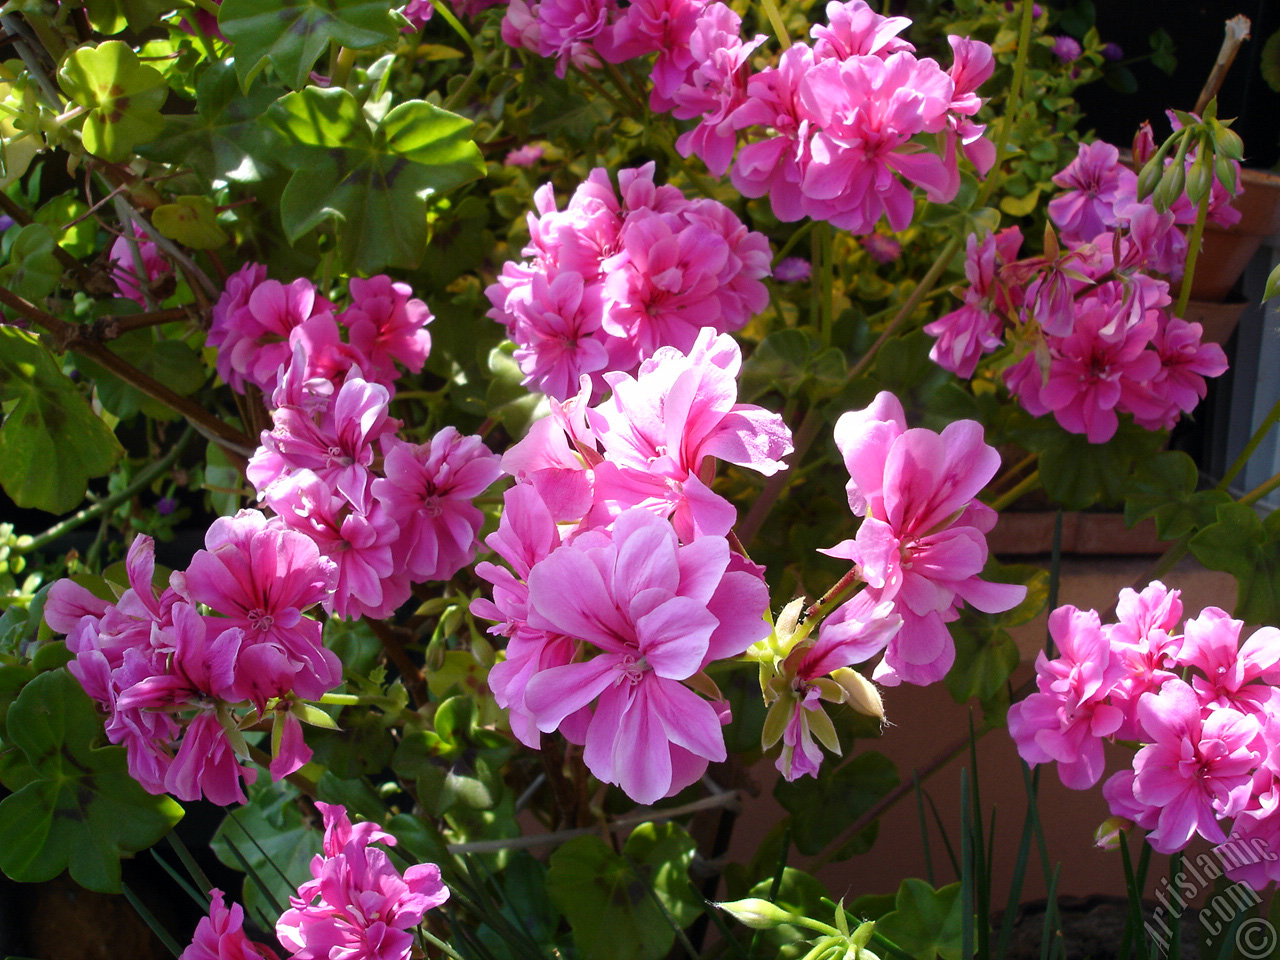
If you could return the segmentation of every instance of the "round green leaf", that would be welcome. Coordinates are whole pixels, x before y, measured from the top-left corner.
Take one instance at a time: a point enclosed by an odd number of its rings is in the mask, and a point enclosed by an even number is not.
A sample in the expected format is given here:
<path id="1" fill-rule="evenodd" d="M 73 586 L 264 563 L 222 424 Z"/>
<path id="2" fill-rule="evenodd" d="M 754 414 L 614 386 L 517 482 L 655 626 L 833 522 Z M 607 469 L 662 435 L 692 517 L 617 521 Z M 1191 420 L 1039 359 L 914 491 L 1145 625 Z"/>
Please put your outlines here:
<path id="1" fill-rule="evenodd" d="M 165 124 L 159 111 L 169 93 L 163 77 L 157 70 L 140 62 L 135 52 L 123 42 L 112 40 L 93 47 L 81 47 L 68 56 L 59 72 L 59 80 L 64 90 L 73 101 L 89 109 L 82 130 L 82 140 L 87 151 L 108 161 L 120 162 L 129 158 L 137 144 L 149 142 L 160 134 Z"/>

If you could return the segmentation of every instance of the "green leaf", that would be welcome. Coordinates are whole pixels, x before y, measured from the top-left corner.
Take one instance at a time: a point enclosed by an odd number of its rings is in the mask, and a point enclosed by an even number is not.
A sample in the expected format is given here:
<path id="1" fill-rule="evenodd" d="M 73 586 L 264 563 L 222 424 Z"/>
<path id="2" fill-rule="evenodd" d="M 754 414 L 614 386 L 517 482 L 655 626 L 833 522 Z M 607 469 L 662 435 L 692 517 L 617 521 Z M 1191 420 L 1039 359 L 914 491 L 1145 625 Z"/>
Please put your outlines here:
<path id="1" fill-rule="evenodd" d="M 54 198 L 40 208 L 34 216 L 35 222 L 45 224 L 52 230 L 60 246 L 77 259 L 90 257 L 97 249 L 96 225 L 92 218 L 81 219 L 88 211 L 88 205 L 69 193 Z"/>
<path id="2" fill-rule="evenodd" d="M 974 697 L 985 702 L 998 693 L 1020 661 L 1018 648 L 1009 633 L 999 624 L 986 621 L 951 624 L 950 631 L 955 643 L 956 655 L 955 663 L 945 676 L 946 686 L 956 702 L 963 703 Z"/>
<path id="3" fill-rule="evenodd" d="M 60 514 L 70 511 L 82 501 L 90 478 L 108 473 L 124 452 L 110 429 L 96 416 L 51 355 L 31 334 L 9 327 L 0 327 L 0 398 L 16 402 L 0 429 L 0 485 L 18 505 Z"/>
<path id="4" fill-rule="evenodd" d="M 222 4 L 218 19 L 221 30 L 234 45 L 236 68 L 242 87 L 248 89 L 250 80 L 268 60 L 290 87 L 296 90 L 303 88 L 316 61 L 334 43 L 353 49 L 366 49 L 396 41 L 399 29 L 391 13 L 391 5 L 381 0 L 227 0 Z"/>
<path id="5" fill-rule="evenodd" d="M 1174 53 L 1175 47 L 1172 38 L 1164 28 L 1158 27 L 1150 34 L 1150 44 L 1152 51 L 1151 58 L 1154 65 L 1167 75 L 1172 76 L 1177 70 L 1177 60 Z"/>
<path id="6" fill-rule="evenodd" d="M 1083 435 L 1068 433 L 1050 417 L 1040 417 L 1015 432 L 1015 438 L 1027 448 L 1041 453 L 1040 474 L 1046 492 L 1053 501 L 1067 509 L 1082 510 L 1099 503 L 1111 504 L 1122 501 L 1128 493 L 1131 477 L 1138 463 L 1151 457 L 1165 441 L 1166 433 L 1145 430 L 1126 418 L 1122 419 L 1114 437 L 1105 443 L 1093 444 Z"/>
<path id="7" fill-rule="evenodd" d="M 110 350 L 139 370 L 183 396 L 190 396 L 203 386 L 208 376 L 207 370 L 194 350 L 183 341 L 159 339 L 154 329 L 148 328 L 129 332 L 111 342 Z M 77 369 L 93 380 L 102 406 L 121 419 L 129 418 L 140 410 L 153 419 L 172 420 L 179 415 L 165 404 L 153 399 L 85 357 L 73 355 Z"/>
<path id="8" fill-rule="evenodd" d="M 692 859 L 693 843 L 686 835 L 680 840 L 667 823 L 661 827 L 646 825 L 637 829 L 624 847 L 624 855 L 615 854 L 598 836 L 572 838 L 551 855 L 546 884 L 551 900 L 569 921 L 575 943 L 585 960 L 661 960 L 674 944 L 675 933 L 652 894 L 677 907 L 681 916 L 693 920 L 691 901 L 674 898 L 669 888 L 665 893 L 657 889 L 657 882 L 669 887 L 682 878 L 687 889 L 687 865 Z M 663 857 L 673 857 L 669 873 L 663 874 Z"/>
<path id="9" fill-rule="evenodd" d="M 1234 616 L 1249 623 L 1275 623 L 1280 616 L 1280 513 L 1272 513 L 1263 521 L 1251 505 L 1232 502 L 1217 506 L 1216 522 L 1204 528 L 1190 540 L 1190 551 L 1208 568 L 1228 572 L 1236 578 L 1238 587 Z"/>
<path id="10" fill-rule="evenodd" d="M 1154 517 L 1158 536 L 1165 541 L 1177 539 L 1196 529 L 1215 523 L 1217 506 L 1233 500 L 1225 491 L 1213 490 L 1195 491 L 1199 472 L 1189 455 L 1180 451 L 1165 451 L 1138 463 L 1125 504 L 1125 522 L 1131 526 L 1148 517 Z"/>
<path id="11" fill-rule="evenodd" d="M 164 14 L 173 10 L 178 4 L 170 0 L 86 0 L 85 4 L 90 24 L 99 33 L 113 35 L 127 28 L 136 33 L 142 31 L 151 26 Z"/>
<path id="12" fill-rule="evenodd" d="M 211 199 L 201 195 L 183 195 L 175 198 L 175 202 L 157 207 L 153 213 L 153 223 L 161 234 L 192 249 L 214 249 L 227 243 L 229 238 L 217 223 L 217 211 Z"/>
<path id="13" fill-rule="evenodd" d="M 637 865 L 644 880 L 650 884 L 665 909 L 682 929 L 692 923 L 702 913 L 702 901 L 694 893 L 689 881 L 689 871 L 696 852 L 696 842 L 683 828 L 671 821 L 659 823 L 648 823 L 637 826 L 627 840 L 623 850 L 624 855 Z"/>
<path id="14" fill-rule="evenodd" d="M 199 78 L 195 114 L 165 117 L 165 128 L 157 139 L 138 151 L 145 156 L 165 162 L 190 166 L 210 181 L 220 179 L 246 183 L 261 181 L 276 168 L 272 153 L 273 137 L 261 120 L 268 107 L 285 91 L 258 78 L 243 94 L 230 63 L 211 64 Z"/>
<path id="15" fill-rule="evenodd" d="M 287 907 L 289 896 L 296 896 L 298 886 L 310 878 L 310 860 L 322 850 L 322 833 L 305 822 L 297 803 L 298 791 L 285 782 L 274 784 L 262 776 L 258 782 L 247 788 L 249 803 L 229 812 L 210 842 L 210 847 L 221 862 L 237 870 L 245 869 L 235 851 L 245 858 L 251 871 L 243 886 L 243 902 L 247 912 L 262 929 L 273 929 L 278 914 L 271 900 Z"/>
<path id="16" fill-rule="evenodd" d="M 163 77 L 156 69 L 141 63 L 132 49 L 123 42 L 112 40 L 93 47 L 87 46 L 77 49 L 66 58 L 58 74 L 60 84 L 72 100 L 89 109 L 82 130 L 82 141 L 87 151 L 108 161 L 119 162 L 127 160 L 137 144 L 149 142 L 163 131 L 164 121 L 159 111 L 169 93 Z"/>
<path id="17" fill-rule="evenodd" d="M 961 960 L 962 944 L 962 918 L 963 906 L 960 896 L 960 883 L 954 883 L 935 890 L 920 879 L 907 879 L 902 882 L 895 900 L 895 910 L 877 920 L 876 931 L 919 960 L 934 960 L 938 955 L 947 960 Z"/>
<path id="18" fill-rule="evenodd" d="M 773 792 L 776 799 L 792 816 L 792 838 L 798 851 L 809 856 L 818 854 L 878 801 L 897 785 L 899 780 L 894 764 L 880 752 L 870 751 L 861 753 L 832 773 L 817 778 L 805 777 L 792 782 L 779 779 Z M 847 848 L 840 852 L 847 856 L 859 851 Z"/>
<path id="19" fill-rule="evenodd" d="M 29 682 L 7 713 L 6 724 L 9 741 L 22 750 L 36 777 L 0 803 L 0 868 L 11 878 L 26 882 L 49 880 L 68 868 L 74 880 L 93 891 L 116 892 L 120 890 L 120 856 L 148 848 L 168 832 L 182 816 L 182 808 L 169 797 L 151 795 L 129 776 L 124 748 L 116 746 L 94 747 L 94 741 L 102 738 L 102 728 L 92 704 L 75 679 L 63 669 L 42 673 Z"/>
<path id="20" fill-rule="evenodd" d="M 847 383 L 847 369 L 843 353 L 835 348 L 824 348 L 806 332 L 798 329 L 786 329 L 771 334 L 763 340 L 744 365 L 740 382 L 743 399 L 752 400 L 771 390 L 777 390 L 790 398 L 803 389 L 814 399 L 822 399 L 839 391 Z"/>
<path id="21" fill-rule="evenodd" d="M 41 223 L 33 223 L 20 228 L 9 252 L 9 261 L 0 271 L 0 283 L 12 292 L 30 301 L 38 301 L 48 296 L 56 289 L 62 274 L 62 267 L 53 252 L 56 246 L 55 236 L 49 227 Z"/>
<path id="22" fill-rule="evenodd" d="M 389 266 L 412 268 L 422 260 L 427 240 L 426 199 L 483 175 L 486 169 L 478 149 L 469 137 L 470 121 L 423 101 L 407 101 L 390 110 L 376 129 L 371 129 L 355 97 L 345 89 L 309 88 L 283 97 L 267 111 L 266 122 L 286 140 L 279 159 L 295 171 L 281 198 L 283 228 L 292 243 L 330 219 L 339 222 L 339 248 L 346 266 L 353 271 L 374 272 Z"/>

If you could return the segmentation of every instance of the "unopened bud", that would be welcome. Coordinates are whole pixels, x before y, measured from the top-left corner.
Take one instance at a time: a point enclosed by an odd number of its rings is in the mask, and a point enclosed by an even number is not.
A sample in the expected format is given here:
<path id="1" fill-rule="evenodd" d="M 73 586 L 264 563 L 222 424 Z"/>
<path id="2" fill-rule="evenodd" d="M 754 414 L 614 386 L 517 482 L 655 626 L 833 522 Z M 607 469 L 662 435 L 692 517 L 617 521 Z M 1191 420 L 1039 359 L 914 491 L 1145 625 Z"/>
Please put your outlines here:
<path id="1" fill-rule="evenodd" d="M 1208 144 L 1201 144 L 1202 148 L 1195 159 L 1185 177 L 1185 188 L 1188 199 L 1194 204 L 1199 205 L 1208 195 L 1211 189 L 1213 180 L 1213 172 L 1210 165 L 1211 152 L 1207 148 Z"/>
<path id="2" fill-rule="evenodd" d="M 846 701 L 851 708 L 857 712 L 883 721 L 885 716 L 883 702 L 876 686 L 852 668 L 839 668 L 830 675 L 845 691 Z"/>
<path id="3" fill-rule="evenodd" d="M 1232 160 L 1239 161 L 1243 160 L 1243 141 L 1235 131 L 1218 122 L 1213 129 L 1214 137 L 1218 154 Z"/>
<path id="4" fill-rule="evenodd" d="M 1152 196 L 1153 203 L 1158 211 L 1162 213 L 1168 211 L 1184 193 L 1186 182 L 1186 175 L 1185 166 L 1175 159 L 1174 163 L 1165 170 L 1158 186 Z"/>
<path id="5" fill-rule="evenodd" d="M 1137 181 L 1137 197 L 1140 202 L 1150 197 L 1160 183 L 1163 173 L 1163 161 L 1157 157 L 1153 157 L 1145 163 L 1140 172 Z"/>
<path id="6" fill-rule="evenodd" d="M 1132 827 L 1132 823 L 1127 819 L 1113 815 L 1102 823 L 1095 832 L 1094 841 L 1097 846 L 1106 850 L 1113 850 L 1119 847 L 1121 840 L 1121 834 Z"/>
<path id="7" fill-rule="evenodd" d="M 1215 157 L 1215 173 L 1218 180 L 1232 197 L 1237 195 L 1239 186 L 1237 169 L 1235 163 L 1224 155 L 1220 154 Z"/>
<path id="8" fill-rule="evenodd" d="M 746 898 L 737 901 L 716 903 L 716 906 L 727 913 L 739 922 L 753 929 L 770 929 L 786 923 L 791 923 L 801 918 L 762 898 Z"/>

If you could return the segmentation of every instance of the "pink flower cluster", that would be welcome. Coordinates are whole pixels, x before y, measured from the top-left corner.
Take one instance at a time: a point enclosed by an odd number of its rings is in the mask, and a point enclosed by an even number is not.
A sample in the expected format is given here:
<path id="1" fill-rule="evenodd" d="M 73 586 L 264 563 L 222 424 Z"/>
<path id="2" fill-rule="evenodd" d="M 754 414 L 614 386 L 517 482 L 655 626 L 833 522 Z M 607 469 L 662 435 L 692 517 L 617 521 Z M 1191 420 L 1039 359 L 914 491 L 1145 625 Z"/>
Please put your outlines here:
<path id="1" fill-rule="evenodd" d="M 276 780 L 301 767 L 310 757 L 295 708 L 301 700 L 316 700 L 341 682 L 341 663 L 322 643 L 321 623 L 303 614 L 331 596 L 336 570 L 309 539 L 254 510 L 215 521 L 186 571 L 172 573 L 168 587 L 158 596 L 153 588 L 154 560 L 152 539 L 139 535 L 130 548 L 126 564 L 130 587 L 112 604 L 67 578 L 56 583 L 50 591 L 44 614 L 52 629 L 67 634 L 67 647 L 76 657 L 68 668 L 107 715 L 106 733 L 111 742 L 126 746 L 130 774 L 152 794 L 168 792 L 186 801 L 205 797 L 219 805 L 246 800 L 240 782 L 253 783 L 257 771 L 240 763 L 248 754 L 239 730 L 270 716 L 277 726 L 271 772 Z M 215 615 L 201 615 L 198 604 L 206 605 Z"/>
<path id="2" fill-rule="evenodd" d="M 790 434 L 776 415 L 736 400 L 740 351 L 731 338 L 707 327 L 687 354 L 666 346 L 641 365 L 637 378 L 616 371 L 605 376 L 613 395 L 589 407 L 590 383 L 585 377 L 578 397 L 560 404 L 503 458 L 503 467 L 519 481 L 507 493 L 500 528 L 486 542 L 509 567 L 482 562 L 475 571 L 494 585 L 493 598 L 474 601 L 473 613 L 497 623 L 489 632 L 508 637 L 506 659 L 492 669 L 488 682 L 499 704 L 509 710 L 513 732 L 526 746 L 539 747 L 541 733 L 559 730 L 571 742 L 584 745 L 584 761 L 598 779 L 617 784 L 636 801 L 649 803 L 685 788 L 725 754 L 721 727 L 729 711 L 703 670 L 714 661 L 739 655 L 767 633 L 768 592 L 758 567 L 731 550 L 727 536 L 735 519 L 734 507 L 710 489 L 716 458 L 771 475 L 791 449 Z"/>
<path id="3" fill-rule="evenodd" d="M 1171 316 L 1169 284 L 1149 271 L 1165 271 L 1181 259 L 1171 254 L 1170 238 L 1178 235 L 1171 214 L 1160 215 L 1149 204 L 1133 205 L 1131 219 L 1114 233 L 1101 232 L 1089 243 L 1074 243 L 1052 255 L 1016 259 L 1023 238 L 1015 227 L 981 238 L 969 236 L 966 265 L 969 282 L 963 305 L 924 327 L 936 340 L 930 357 L 963 378 L 972 376 L 982 356 L 1001 347 L 1008 330 L 1026 354 L 1004 372 L 1005 383 L 1035 417 L 1052 413 L 1063 429 L 1087 436 L 1091 443 L 1107 442 L 1119 427 L 1119 414 L 1130 414 L 1139 425 L 1152 430 L 1170 428 L 1207 394 L 1206 378 L 1221 375 L 1228 365 L 1219 345 L 1201 343 L 1202 326 Z"/>
<path id="4" fill-rule="evenodd" d="M 1031 765 L 1056 761 L 1064 785 L 1085 790 L 1099 782 L 1106 768 L 1102 742 L 1111 738 L 1140 742 L 1131 767 L 1113 774 L 1102 787 L 1113 814 L 1138 825 L 1158 853 L 1178 852 L 1197 834 L 1215 843 L 1260 841 L 1264 849 L 1280 850 L 1280 730 L 1276 722 L 1280 693 L 1280 630 L 1263 626 L 1241 643 L 1242 622 L 1211 606 L 1178 628 L 1183 612 L 1179 593 L 1156 581 L 1141 592 L 1121 591 L 1115 624 L 1102 624 L 1096 612 L 1061 606 L 1050 617 L 1050 631 L 1061 655 L 1051 660 L 1042 652 L 1037 661 L 1037 691 L 1010 709 L 1008 726 L 1022 757 Z M 1259 889 L 1280 876 L 1274 857 L 1237 865 L 1228 874 Z"/>
<path id="5" fill-rule="evenodd" d="M 293 359 L 297 347 L 302 346 L 307 365 L 304 379 L 321 378 L 336 383 L 354 366 L 369 378 L 389 384 L 397 378 L 396 361 L 415 374 L 421 371 L 430 349 L 430 335 L 425 328 L 434 318 L 424 303 L 413 297 L 410 286 L 382 275 L 366 279 L 352 278 L 349 285 L 350 305 L 341 313 L 304 278 L 285 284 L 267 278 L 266 266 L 250 262 L 230 277 L 215 307 L 206 345 L 218 349 L 217 364 L 219 375 L 239 393 L 250 383 L 269 396 Z"/>
<path id="6" fill-rule="evenodd" d="M 261 433 L 261 445 L 248 464 L 247 477 L 283 525 L 306 536 L 335 566 L 334 589 L 323 599 L 324 610 L 344 618 L 389 616 L 410 597 L 412 583 L 450 579 L 473 558 L 483 515 L 471 501 L 500 475 L 499 461 L 479 440 L 446 426 L 426 443 L 408 443 L 395 435 L 401 424 L 389 413 L 398 363 L 417 373 L 429 354 L 431 313 L 406 285 L 384 276 L 350 280 L 351 304 L 339 317 L 306 279 L 285 285 L 266 279 L 264 266 L 249 264 L 231 278 L 217 307 L 208 342 L 219 348 L 218 371 L 238 390 L 249 382 L 269 392 L 273 427 Z"/>
<path id="7" fill-rule="evenodd" d="M 973 118 L 983 103 L 975 91 L 993 72 L 994 60 L 988 44 L 949 36 L 955 60 L 946 72 L 932 59 L 915 57 L 913 45 L 898 37 L 911 21 L 877 14 L 864 0 L 831 0 L 826 8 L 828 22 L 811 28 L 812 45 L 797 42 L 781 55 L 777 65 L 752 74 L 747 60 L 765 38 L 742 39 L 740 17 L 723 3 L 703 0 L 637 0 L 621 10 L 610 0 L 541 0 L 531 5 L 514 0 L 502 28 L 506 42 L 558 60 L 557 73 L 563 76 L 569 62 L 581 69 L 657 54 L 651 72 L 651 107 L 697 123 L 675 144 L 684 156 L 696 155 L 718 176 L 732 168 L 732 182 L 747 197 L 769 196 L 775 215 L 786 222 L 809 216 L 858 233 L 869 233 L 883 216 L 894 230 L 902 230 L 912 219 L 914 200 L 903 180 L 924 189 L 931 200 L 947 202 L 959 188 L 958 154 L 961 150 L 982 174 L 994 160 L 994 148 Z M 744 147 L 733 160 L 740 130 L 758 130 L 764 137 Z"/>
<path id="8" fill-rule="evenodd" d="M 999 468 L 999 455 L 984 439 L 980 424 L 965 419 L 948 425 L 941 434 L 921 428 L 908 429 L 902 405 L 893 395 L 883 391 L 867 409 L 844 414 L 836 423 L 835 437 L 851 479 L 846 487 L 852 513 L 863 518 L 855 537 L 822 552 L 852 561 L 864 588 L 822 623 L 814 659 L 822 662 L 822 672 L 868 660 L 883 649 L 885 654 L 873 677 L 888 686 L 904 682 L 925 685 L 941 680 L 954 661 L 955 649 L 946 623 L 956 619 L 964 602 L 990 614 L 1011 609 L 1025 598 L 1025 586 L 984 581 L 980 576 L 988 557 L 986 534 L 993 528 L 997 514 L 975 498 Z M 882 621 L 887 617 L 900 618 L 901 629 L 886 630 Z"/>
<path id="9" fill-rule="evenodd" d="M 113 242 L 108 255 L 111 266 L 111 276 L 121 297 L 135 301 L 145 310 L 149 305 L 147 297 L 143 292 L 144 287 L 149 290 L 161 279 L 173 275 L 173 267 L 161 254 L 156 244 L 150 240 L 143 238 L 135 238 L 137 252 L 141 259 L 140 265 L 134 255 L 134 245 L 128 236 L 122 234 Z"/>
<path id="10" fill-rule="evenodd" d="M 276 934 L 292 960 L 406 960 L 415 954 L 413 930 L 422 923 L 425 912 L 446 903 L 450 892 L 441 879 L 440 868 L 433 863 L 412 865 L 402 875 L 391 862 L 385 850 L 373 844 L 395 845 L 396 839 L 370 822 L 352 824 L 344 807 L 317 802 L 326 826 L 322 853 L 314 857 L 309 868 L 313 879 L 304 883 L 276 924 Z"/>
<path id="11" fill-rule="evenodd" d="M 688 200 L 676 187 L 654 185 L 654 163 L 619 171 L 617 192 L 604 169 L 595 168 L 560 211 L 549 183 L 535 193 L 537 215 L 529 214 L 530 242 L 523 252 L 527 261 L 506 263 L 498 280 L 486 292 L 493 306 L 488 316 L 504 324 L 516 347 L 515 358 L 525 376 L 524 383 L 556 399 L 567 400 L 584 374 L 591 375 L 597 395 L 602 392 L 607 371 L 634 373 L 640 362 L 665 345 L 687 352 L 704 326 L 723 332 L 737 331 L 767 304 L 768 294 L 762 279 L 770 274 L 770 247 L 764 235 L 748 230 L 725 205 L 710 199 Z"/>
<path id="12" fill-rule="evenodd" d="M 335 390 L 327 379 L 302 380 L 309 366 L 299 343 L 293 363 L 273 396 L 272 429 L 262 431 L 260 447 L 249 462 L 247 475 L 261 497 L 285 526 L 306 536 L 336 567 L 335 591 L 324 602 L 325 611 L 345 618 L 389 616 L 410 597 L 412 583 L 449 579 L 472 560 L 483 515 L 471 501 L 500 476 L 499 461 L 476 436 L 463 436 L 449 425 L 425 443 L 413 444 L 395 436 L 401 422 L 389 416 L 390 392 L 386 386 L 365 380 L 354 366 Z"/>

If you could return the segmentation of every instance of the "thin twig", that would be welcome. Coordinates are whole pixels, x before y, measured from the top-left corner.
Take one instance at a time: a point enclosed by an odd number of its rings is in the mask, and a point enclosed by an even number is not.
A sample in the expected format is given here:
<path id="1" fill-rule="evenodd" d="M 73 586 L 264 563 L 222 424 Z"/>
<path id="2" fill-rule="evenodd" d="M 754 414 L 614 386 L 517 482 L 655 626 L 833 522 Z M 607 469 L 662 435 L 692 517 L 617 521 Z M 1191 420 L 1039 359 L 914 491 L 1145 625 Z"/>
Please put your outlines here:
<path id="1" fill-rule="evenodd" d="M 1209 76 L 1195 104 L 1194 111 L 1197 115 L 1201 115 L 1208 104 L 1217 94 L 1243 42 L 1250 37 L 1251 22 L 1245 15 L 1237 15 L 1225 22 L 1226 33 L 1216 60 Z"/>
<path id="2" fill-rule="evenodd" d="M 667 821 L 709 809 L 722 808 L 735 809 L 740 806 L 741 798 L 737 791 L 728 791 L 674 808 L 652 809 L 603 823 L 597 826 L 567 829 L 551 833 L 507 839 L 501 839 L 448 845 L 448 851 L 452 854 L 492 853 L 507 850 L 528 849 L 557 844 L 576 837 L 598 834 L 601 829 L 612 832 L 643 823 Z"/>
<path id="3" fill-rule="evenodd" d="M 408 655 L 394 628 L 381 620 L 367 616 L 363 619 L 379 640 L 388 656 L 401 675 L 402 680 L 416 707 L 424 706 L 429 700 L 426 680 L 420 669 Z"/>

